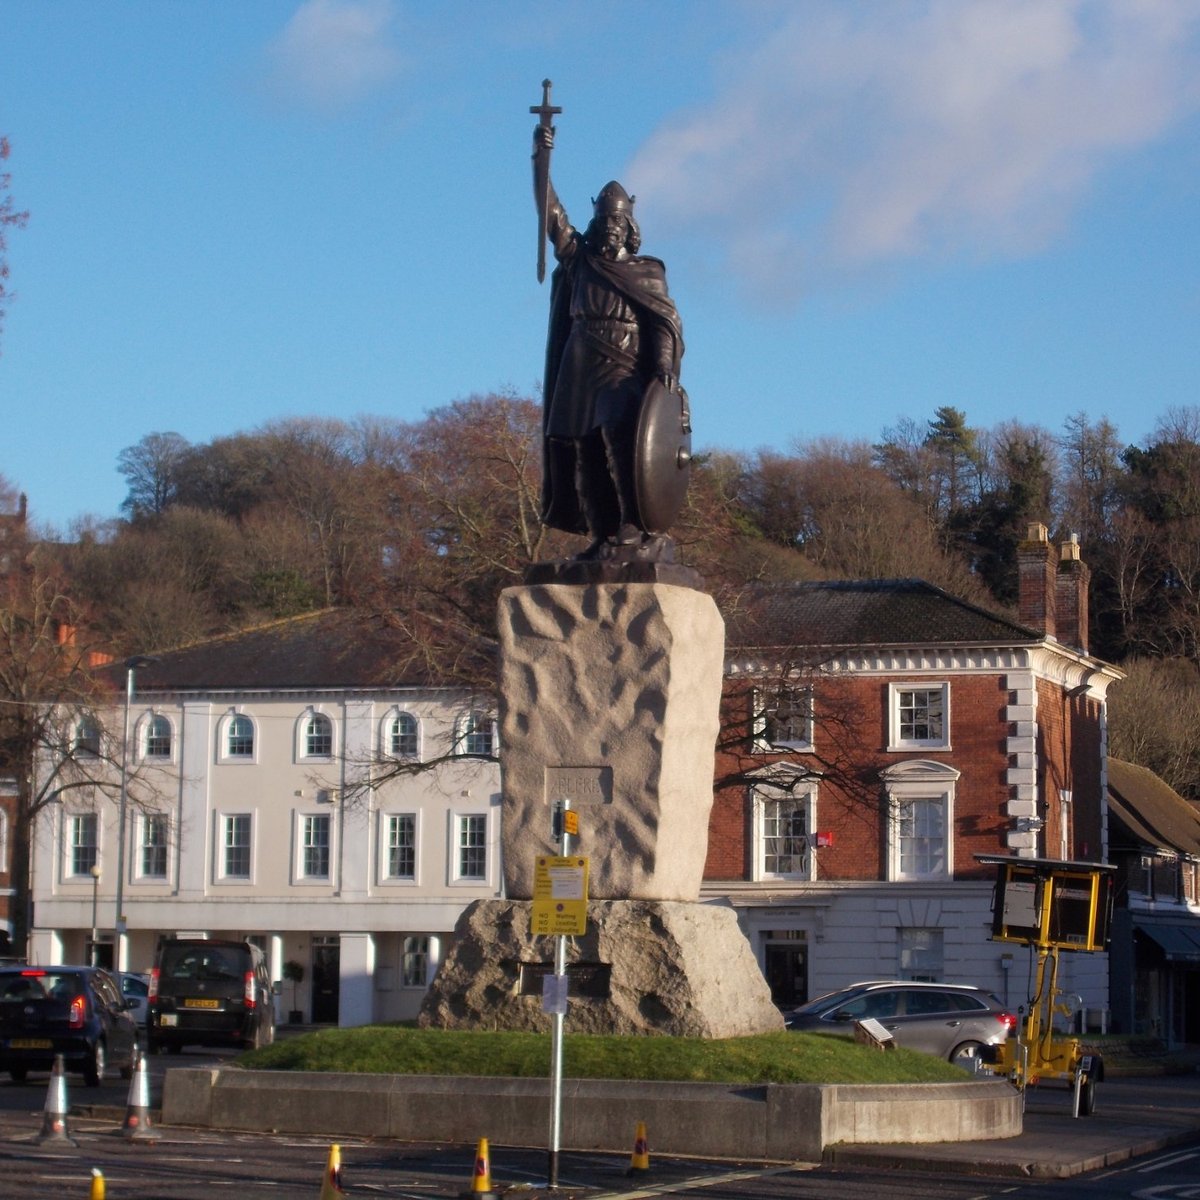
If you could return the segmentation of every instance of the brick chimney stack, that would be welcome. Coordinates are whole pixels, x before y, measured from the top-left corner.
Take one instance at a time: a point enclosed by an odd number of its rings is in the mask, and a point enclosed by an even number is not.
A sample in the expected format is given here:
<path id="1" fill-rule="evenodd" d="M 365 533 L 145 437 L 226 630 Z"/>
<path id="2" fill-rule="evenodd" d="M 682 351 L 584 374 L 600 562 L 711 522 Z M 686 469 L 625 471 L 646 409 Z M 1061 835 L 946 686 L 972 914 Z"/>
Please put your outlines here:
<path id="1" fill-rule="evenodd" d="M 1057 637 L 1056 605 L 1057 593 L 1056 554 L 1048 539 L 1048 528 L 1040 523 L 1032 523 L 1028 526 L 1026 539 L 1018 544 L 1017 553 L 1019 594 L 1018 612 L 1021 623 L 1041 631 L 1049 637 Z"/>
<path id="2" fill-rule="evenodd" d="M 1059 641 L 1084 653 L 1088 653 L 1089 627 L 1088 589 L 1091 571 L 1081 558 L 1077 535 L 1071 535 L 1070 539 L 1060 545 L 1060 560 L 1057 573 L 1055 602 Z"/>

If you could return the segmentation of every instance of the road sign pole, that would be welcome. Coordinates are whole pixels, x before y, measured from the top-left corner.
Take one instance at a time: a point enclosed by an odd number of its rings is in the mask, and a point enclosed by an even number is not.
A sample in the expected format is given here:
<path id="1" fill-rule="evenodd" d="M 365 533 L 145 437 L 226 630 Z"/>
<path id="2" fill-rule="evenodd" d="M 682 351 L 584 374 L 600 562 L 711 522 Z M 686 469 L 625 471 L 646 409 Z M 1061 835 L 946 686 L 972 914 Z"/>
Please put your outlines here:
<path id="1" fill-rule="evenodd" d="M 552 1018 L 552 1060 L 550 1138 L 548 1181 L 550 1188 L 557 1188 L 561 1125 L 563 1060 L 563 1036 L 564 1032 L 566 985 L 566 935 L 558 934 L 555 940 L 554 976 L 558 994 L 564 1001 L 557 1006 Z M 566 827 L 565 813 L 570 810 L 570 800 L 564 799 L 556 805 L 556 825 L 563 858 L 569 856 L 571 839 Z"/>

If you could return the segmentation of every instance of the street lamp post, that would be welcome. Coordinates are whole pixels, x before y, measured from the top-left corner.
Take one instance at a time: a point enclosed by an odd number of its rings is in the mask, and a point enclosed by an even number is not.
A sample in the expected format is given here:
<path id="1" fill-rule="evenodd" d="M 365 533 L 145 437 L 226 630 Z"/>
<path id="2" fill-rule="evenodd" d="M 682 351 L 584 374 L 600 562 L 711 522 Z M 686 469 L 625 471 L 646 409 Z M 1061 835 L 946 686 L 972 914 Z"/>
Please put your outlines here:
<path id="1" fill-rule="evenodd" d="M 158 659 L 148 656 L 134 656 L 126 659 L 126 682 L 123 733 L 121 753 L 120 787 L 118 821 L 117 868 L 115 890 L 114 955 L 113 969 L 125 970 L 124 939 L 126 924 L 123 909 L 123 887 L 124 883 L 128 768 L 131 706 L 134 692 L 135 670 L 139 667 L 156 663 Z"/>
<path id="2" fill-rule="evenodd" d="M 91 946 L 89 958 L 90 965 L 94 967 L 98 965 L 97 956 L 98 921 L 97 916 L 98 894 L 98 886 L 101 876 L 101 866 L 95 862 L 89 870 L 93 881 L 92 913 L 91 920 Z"/>

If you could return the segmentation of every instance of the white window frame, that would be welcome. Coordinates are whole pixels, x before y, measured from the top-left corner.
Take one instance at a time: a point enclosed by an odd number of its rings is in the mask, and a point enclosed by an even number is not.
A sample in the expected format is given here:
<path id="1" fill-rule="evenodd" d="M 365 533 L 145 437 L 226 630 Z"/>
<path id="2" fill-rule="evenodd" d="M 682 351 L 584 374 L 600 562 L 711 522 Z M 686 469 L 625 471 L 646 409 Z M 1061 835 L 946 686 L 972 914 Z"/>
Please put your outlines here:
<path id="1" fill-rule="evenodd" d="M 171 881 L 172 867 L 172 822 L 168 813 L 162 811 L 138 812 L 134 820 L 133 875 L 136 882 L 166 884 Z M 162 821 L 165 828 L 165 839 L 163 846 L 164 869 L 162 874 L 152 874 L 145 871 L 146 834 L 152 820 Z"/>
<path id="2" fill-rule="evenodd" d="M 814 749 L 814 695 L 812 685 L 807 683 L 789 684 L 785 682 L 776 688 L 756 688 L 752 691 L 754 748 L 758 752 L 800 752 L 811 753 Z M 768 712 L 773 698 L 784 694 L 805 695 L 807 702 L 807 716 L 803 723 L 805 728 L 799 738 L 789 739 L 771 739 L 768 735 Z"/>
<path id="3" fill-rule="evenodd" d="M 104 750 L 104 729 L 98 718 L 93 713 L 80 713 L 75 720 L 72 729 L 72 753 L 74 757 L 92 760 L 100 758 Z"/>
<path id="4" fill-rule="evenodd" d="M 954 873 L 954 800 L 960 771 L 943 763 L 927 760 L 909 760 L 883 771 L 882 778 L 885 790 L 885 807 L 887 834 L 887 879 L 893 882 L 922 882 L 952 880 Z M 903 849 L 900 822 L 911 804 L 933 802 L 941 805 L 941 836 L 944 848 L 942 869 L 937 871 L 904 871 L 901 867 Z"/>
<path id="5" fill-rule="evenodd" d="M 302 886 L 328 886 L 334 883 L 335 859 L 336 820 L 330 811 L 297 810 L 295 814 L 294 829 L 295 852 L 293 866 L 293 883 Z M 309 874 L 306 869 L 307 833 L 310 823 L 322 821 L 327 832 L 325 851 L 327 862 L 326 874 Z"/>
<path id="6" fill-rule="evenodd" d="M 296 724 L 295 735 L 295 758 L 297 762 L 330 762 L 336 757 L 338 745 L 337 734 L 337 722 L 319 707 L 308 707 L 301 715 Z M 329 751 L 309 752 L 309 729 L 314 721 L 324 722 L 328 728 L 329 740 Z"/>
<path id="7" fill-rule="evenodd" d="M 419 810 L 383 810 L 379 814 L 379 833 L 378 837 L 379 853 L 378 871 L 380 884 L 387 886 L 412 887 L 420 883 L 421 848 L 421 815 Z M 408 818 L 412 821 L 414 869 L 412 876 L 398 876 L 390 873 L 390 831 L 392 818 Z"/>
<path id="8" fill-rule="evenodd" d="M 381 758 L 395 761 L 414 762 L 422 762 L 422 740 L 423 729 L 421 720 L 409 709 L 394 706 L 386 715 L 381 725 L 380 735 L 381 739 Z M 411 754 L 395 752 L 392 747 L 394 727 L 402 718 L 413 721 L 416 748 Z"/>
<path id="9" fill-rule="evenodd" d="M 939 983 L 944 981 L 945 957 L 944 930 L 939 927 L 900 927 L 897 936 L 897 978 L 906 981 Z M 928 951 L 930 963 L 905 963 L 906 953 L 918 958 L 923 951 Z M 915 935 L 926 935 L 932 944 L 928 947 L 912 944 L 919 939 Z M 932 965 L 936 960 L 936 971 Z"/>
<path id="10" fill-rule="evenodd" d="M 483 709 L 476 708 L 460 715 L 455 724 L 454 737 L 454 751 L 455 756 L 488 757 L 494 758 L 498 754 L 499 748 L 497 720 Z M 487 724 L 490 747 L 487 751 L 468 749 L 471 739 L 481 735 L 476 727 L 483 724 Z"/>
<path id="11" fill-rule="evenodd" d="M 219 884 L 242 885 L 254 885 L 256 873 L 257 823 L 257 809 L 230 809 L 214 813 L 215 826 L 214 845 L 214 881 Z M 228 822 L 238 818 L 248 818 L 249 826 L 249 869 L 247 875 L 227 873 L 226 834 Z"/>
<path id="12" fill-rule="evenodd" d="M 175 761 L 176 743 L 176 733 L 175 724 L 167 714 L 152 710 L 147 712 L 139 719 L 135 743 L 139 759 L 144 762 L 167 764 Z M 160 721 L 165 722 L 169 731 L 169 749 L 166 754 L 150 753 L 151 731 L 155 724 Z"/>
<path id="13" fill-rule="evenodd" d="M 63 812 L 62 842 L 63 848 L 63 877 L 67 880 L 77 881 L 91 878 L 91 866 L 102 862 L 101 853 L 101 824 L 98 812 L 93 810 L 76 810 Z M 75 838 L 76 823 L 81 821 L 90 822 L 92 833 L 92 861 L 86 869 L 78 870 L 75 849 L 84 847 L 85 843 L 76 843 Z"/>
<path id="14" fill-rule="evenodd" d="M 260 749 L 260 733 L 257 722 L 254 717 L 239 708 L 226 712 L 218 723 L 217 758 L 219 763 L 229 765 L 257 765 Z M 229 750 L 231 725 L 238 719 L 244 719 L 250 723 L 252 738 L 252 752 L 248 754 L 231 754 Z"/>
<path id="15" fill-rule="evenodd" d="M 469 810 L 454 811 L 450 813 L 449 836 L 448 874 L 449 884 L 456 886 L 480 887 L 490 884 L 496 857 L 493 844 L 493 826 L 491 809 L 473 808 Z M 466 821 L 483 820 L 484 873 L 480 876 L 462 874 L 464 844 L 462 840 L 466 830 Z"/>
<path id="16" fill-rule="evenodd" d="M 786 763 L 751 785 L 753 862 L 751 875 L 754 881 L 779 881 L 810 882 L 817 878 L 817 865 L 813 851 L 815 840 L 819 776 L 800 771 L 788 771 Z M 788 872 L 768 871 L 766 863 L 768 843 L 769 813 L 767 807 L 788 800 L 803 806 L 805 822 L 803 865 L 800 870 Z"/>
<path id="17" fill-rule="evenodd" d="M 424 990 L 428 987 L 431 976 L 430 968 L 432 959 L 432 938 L 428 935 L 411 934 L 403 937 L 401 942 L 400 963 L 400 982 L 402 988 Z M 419 983 L 410 979 L 410 955 L 414 966 L 418 961 L 423 965 Z"/>
<path id="18" fill-rule="evenodd" d="M 0 806 L 0 872 L 6 872 L 10 870 L 9 857 L 9 821 L 7 811 Z"/>
<path id="19" fill-rule="evenodd" d="M 889 751 L 902 751 L 920 749 L 951 750 L 951 703 L 950 682 L 918 681 L 889 683 Z M 931 693 L 940 692 L 940 702 L 942 713 L 942 732 L 940 736 L 923 738 L 902 736 L 901 719 L 903 696 L 919 692 Z"/>

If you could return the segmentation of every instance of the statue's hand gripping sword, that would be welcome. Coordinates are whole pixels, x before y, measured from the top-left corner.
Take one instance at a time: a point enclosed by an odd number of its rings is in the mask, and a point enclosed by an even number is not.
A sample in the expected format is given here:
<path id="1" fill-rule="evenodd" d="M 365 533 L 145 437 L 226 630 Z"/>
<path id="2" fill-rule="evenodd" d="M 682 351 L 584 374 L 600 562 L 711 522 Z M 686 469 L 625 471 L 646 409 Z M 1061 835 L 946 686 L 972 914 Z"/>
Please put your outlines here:
<path id="1" fill-rule="evenodd" d="M 538 234 L 537 277 L 539 284 L 545 279 L 547 228 L 550 178 L 549 169 L 551 151 L 549 146 L 539 145 L 534 156 L 534 187 L 539 227 Z M 550 105 L 551 80 L 545 79 L 542 84 L 543 94 L 541 105 L 530 107 L 530 112 L 539 116 L 541 126 L 553 129 L 552 117 L 562 112 L 561 107 Z"/>

